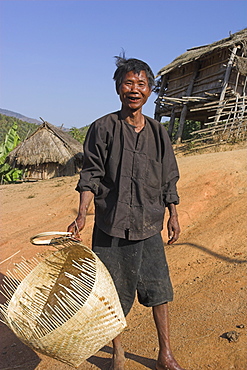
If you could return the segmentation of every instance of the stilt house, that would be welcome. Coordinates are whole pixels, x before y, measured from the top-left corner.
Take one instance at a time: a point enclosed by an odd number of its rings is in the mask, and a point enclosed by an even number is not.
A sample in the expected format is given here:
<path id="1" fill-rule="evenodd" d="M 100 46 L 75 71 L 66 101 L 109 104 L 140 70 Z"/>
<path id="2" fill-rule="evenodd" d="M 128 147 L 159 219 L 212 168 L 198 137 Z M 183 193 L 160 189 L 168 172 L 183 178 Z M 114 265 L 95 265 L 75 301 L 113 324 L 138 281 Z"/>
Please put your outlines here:
<path id="1" fill-rule="evenodd" d="M 71 176 L 78 172 L 82 168 L 83 153 L 82 144 L 73 138 L 67 133 L 57 127 L 47 122 L 43 122 L 34 133 L 23 142 L 18 145 L 8 156 L 8 161 L 13 167 L 25 170 L 25 178 L 40 179 L 48 179 L 61 176 Z"/>
<path id="2" fill-rule="evenodd" d="M 157 89 L 158 97 L 156 101 L 155 118 L 160 122 L 163 116 L 170 117 L 168 132 L 171 137 L 174 127 L 175 118 L 179 118 L 179 127 L 176 135 L 177 143 L 181 142 L 182 134 L 185 120 L 201 121 L 201 129 L 205 129 L 209 125 L 217 126 L 217 130 L 238 128 L 239 135 L 246 133 L 246 128 L 247 112 L 246 108 L 247 92 L 247 28 L 211 44 L 190 49 L 172 62 L 160 70 L 157 75 L 158 81 Z"/>

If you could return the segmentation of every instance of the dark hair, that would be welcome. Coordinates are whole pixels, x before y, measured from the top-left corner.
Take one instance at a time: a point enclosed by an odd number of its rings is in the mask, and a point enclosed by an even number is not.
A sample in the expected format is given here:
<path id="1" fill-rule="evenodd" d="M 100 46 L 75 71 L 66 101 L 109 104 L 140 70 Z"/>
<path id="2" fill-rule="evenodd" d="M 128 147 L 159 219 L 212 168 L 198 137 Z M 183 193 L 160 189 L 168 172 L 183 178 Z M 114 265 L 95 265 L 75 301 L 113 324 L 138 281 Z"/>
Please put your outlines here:
<path id="1" fill-rule="evenodd" d="M 117 68 L 114 74 L 113 79 L 115 80 L 116 86 L 116 91 L 118 92 L 124 77 L 128 72 L 133 71 L 133 72 L 138 74 L 139 75 L 141 71 L 145 71 L 146 74 L 148 79 L 148 84 L 151 89 L 152 89 L 155 84 L 154 77 L 154 75 L 151 69 L 148 64 L 140 60 L 132 58 L 128 59 L 125 58 L 125 54 L 123 52 L 123 56 L 116 56 L 116 64 Z"/>

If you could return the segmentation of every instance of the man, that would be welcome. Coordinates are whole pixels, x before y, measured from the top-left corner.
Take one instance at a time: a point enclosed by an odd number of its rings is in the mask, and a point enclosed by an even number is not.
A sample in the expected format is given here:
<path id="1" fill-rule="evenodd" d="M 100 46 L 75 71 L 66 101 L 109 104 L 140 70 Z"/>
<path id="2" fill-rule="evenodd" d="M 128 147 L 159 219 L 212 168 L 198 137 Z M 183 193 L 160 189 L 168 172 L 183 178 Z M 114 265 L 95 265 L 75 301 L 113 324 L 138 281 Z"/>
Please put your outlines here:
<path id="1" fill-rule="evenodd" d="M 180 231 L 176 207 L 179 201 L 176 189 L 176 183 L 179 177 L 177 165 L 167 132 L 160 123 L 142 114 L 142 108 L 150 96 L 154 82 L 154 76 L 149 66 L 143 61 L 118 57 L 116 62 L 117 68 L 113 77 L 116 83 L 116 90 L 122 103 L 121 110 L 107 115 L 95 121 L 90 127 L 84 145 L 84 163 L 76 190 L 80 193 L 80 204 L 77 218 L 67 229 L 76 236 L 84 228 L 87 210 L 93 198 L 95 203 L 95 224 L 93 234 L 93 250 L 108 268 L 116 287 L 124 313 L 127 315 L 134 301 L 137 290 L 139 303 L 152 308 L 158 335 L 160 349 L 156 366 L 156 370 L 182 370 L 172 355 L 169 340 L 168 313 L 167 303 L 174 298 L 164 251 L 164 247 L 160 233 L 163 227 L 164 213 L 166 206 L 170 214 L 167 226 L 169 239 L 168 244 L 172 244 L 178 239 Z M 112 369 L 117 370 L 124 369 L 124 352 L 121 345 L 120 335 L 113 340 L 113 356 Z"/>

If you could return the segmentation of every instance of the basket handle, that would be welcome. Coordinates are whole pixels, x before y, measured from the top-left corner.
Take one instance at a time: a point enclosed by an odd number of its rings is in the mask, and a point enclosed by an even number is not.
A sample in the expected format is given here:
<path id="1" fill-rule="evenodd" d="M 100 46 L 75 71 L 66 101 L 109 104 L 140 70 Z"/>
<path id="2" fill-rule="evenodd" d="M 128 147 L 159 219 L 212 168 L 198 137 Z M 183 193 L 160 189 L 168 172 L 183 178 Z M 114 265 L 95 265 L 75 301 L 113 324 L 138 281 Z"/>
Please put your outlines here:
<path id="1" fill-rule="evenodd" d="M 54 232 L 44 232 L 36 235 L 30 238 L 30 242 L 35 245 L 50 245 L 54 244 L 50 242 L 54 239 L 54 238 L 43 240 L 36 240 L 38 239 L 45 236 L 52 236 L 59 235 L 69 237 L 73 236 L 71 232 L 58 232 L 52 231 Z"/>

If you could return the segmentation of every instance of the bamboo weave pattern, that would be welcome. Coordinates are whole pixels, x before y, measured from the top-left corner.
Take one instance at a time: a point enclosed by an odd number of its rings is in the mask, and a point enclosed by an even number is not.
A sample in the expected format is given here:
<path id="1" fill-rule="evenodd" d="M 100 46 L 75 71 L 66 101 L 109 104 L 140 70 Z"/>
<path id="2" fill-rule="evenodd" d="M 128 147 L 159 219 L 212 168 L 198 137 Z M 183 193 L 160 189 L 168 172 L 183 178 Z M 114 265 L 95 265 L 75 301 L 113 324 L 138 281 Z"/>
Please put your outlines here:
<path id="1" fill-rule="evenodd" d="M 61 248 L 41 261 L 35 258 L 29 261 L 25 260 L 18 264 L 12 272 L 8 271 L 0 291 L 7 298 L 6 303 L 0 305 L 0 319 L 16 334 L 18 338 L 30 347 L 39 352 L 76 367 L 84 360 L 91 356 L 119 334 L 125 327 L 126 323 L 114 284 L 107 269 L 95 254 L 88 248 L 69 238 L 56 238 L 55 243 L 57 248 Z"/>

